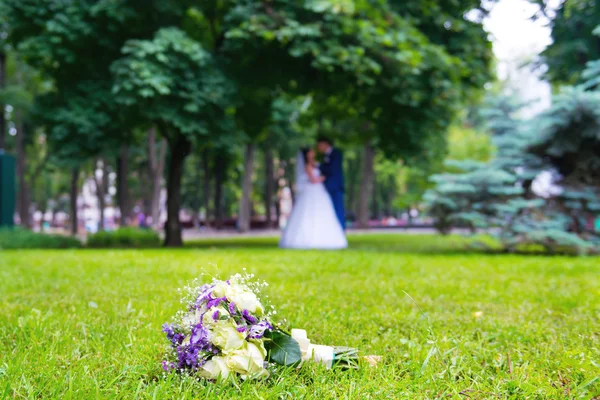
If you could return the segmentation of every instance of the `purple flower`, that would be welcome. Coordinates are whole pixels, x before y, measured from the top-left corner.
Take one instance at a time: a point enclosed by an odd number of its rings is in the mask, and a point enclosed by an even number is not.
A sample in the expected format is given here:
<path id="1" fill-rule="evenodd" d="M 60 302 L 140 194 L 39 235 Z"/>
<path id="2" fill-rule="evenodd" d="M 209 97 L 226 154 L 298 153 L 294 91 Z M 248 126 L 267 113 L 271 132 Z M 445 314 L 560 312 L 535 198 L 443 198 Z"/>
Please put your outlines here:
<path id="1" fill-rule="evenodd" d="M 200 323 L 192 328 L 192 331 L 190 339 L 190 344 L 194 346 L 198 345 L 202 348 L 207 348 L 210 344 L 208 339 L 209 331 Z"/>
<path id="2" fill-rule="evenodd" d="M 218 310 L 214 311 L 214 312 L 212 316 L 213 320 L 215 320 L 215 321 L 219 319 L 219 311 Z"/>
<path id="3" fill-rule="evenodd" d="M 253 339 L 259 339 L 263 337 L 266 330 L 273 330 L 273 328 L 271 324 L 266 320 L 263 320 L 258 323 L 252 326 L 249 331 L 248 338 Z"/>
<path id="4" fill-rule="evenodd" d="M 255 317 L 250 314 L 248 310 L 244 309 L 242 312 L 243 317 L 249 322 L 252 324 L 254 324 L 258 322 L 258 321 Z"/>
<path id="5" fill-rule="evenodd" d="M 181 333 L 176 333 L 173 338 L 173 344 L 181 344 L 185 338 L 185 335 Z"/>
<path id="6" fill-rule="evenodd" d="M 229 302 L 228 310 L 229 308 L 229 313 L 233 315 L 236 314 L 235 303 L 231 302 L 230 304 Z"/>
<path id="7" fill-rule="evenodd" d="M 182 343 L 185 338 L 185 334 L 175 332 L 175 327 L 172 325 L 167 323 L 163 325 L 162 330 L 166 335 L 167 339 L 171 342 L 173 346 L 176 346 Z"/>
<path id="8" fill-rule="evenodd" d="M 235 329 L 239 332 L 242 333 L 246 331 L 247 327 L 242 325 L 240 326 L 239 326 Z"/>
<path id="9" fill-rule="evenodd" d="M 173 326 L 170 324 L 166 323 L 162 325 L 162 332 L 164 332 L 168 336 L 172 336 L 174 333 Z"/>
<path id="10" fill-rule="evenodd" d="M 202 304 L 203 303 L 208 302 L 212 297 L 212 291 L 214 287 L 213 285 L 207 285 L 209 284 L 202 286 L 201 290 L 200 288 L 200 293 L 196 301 L 196 308 L 199 308 Z"/>
<path id="11" fill-rule="evenodd" d="M 178 358 L 178 368 L 188 368 L 195 369 L 198 365 L 198 358 L 200 349 L 195 346 L 180 346 L 177 348 Z"/>
<path id="12" fill-rule="evenodd" d="M 206 344 L 187 345 L 177 346 L 178 368 L 183 369 L 190 369 L 194 370 L 206 363 L 205 357 L 207 352 L 208 353 L 218 354 L 220 352 L 210 344 L 206 342 Z"/>
<path id="13" fill-rule="evenodd" d="M 227 300 L 227 298 L 226 297 L 218 298 L 212 298 L 212 294 L 211 293 L 211 298 L 207 303 L 207 308 L 211 308 L 217 306 L 222 302 L 226 302 Z"/>
<path id="14" fill-rule="evenodd" d="M 200 323 L 192 327 L 189 344 L 183 344 L 183 340 L 185 339 L 185 335 L 176 331 L 178 327 L 168 324 L 163 325 L 163 329 L 176 351 L 178 361 L 177 364 L 165 362 L 163 362 L 163 370 L 168 371 L 176 368 L 183 369 L 190 369 L 194 370 L 201 366 L 206 362 L 205 357 L 207 353 L 213 353 L 218 354 L 219 351 L 209 342 L 209 331 Z"/>
<path id="15" fill-rule="evenodd" d="M 166 361 L 165 359 L 162 363 L 162 367 L 164 371 L 168 372 L 173 369 L 174 369 L 174 364 Z"/>

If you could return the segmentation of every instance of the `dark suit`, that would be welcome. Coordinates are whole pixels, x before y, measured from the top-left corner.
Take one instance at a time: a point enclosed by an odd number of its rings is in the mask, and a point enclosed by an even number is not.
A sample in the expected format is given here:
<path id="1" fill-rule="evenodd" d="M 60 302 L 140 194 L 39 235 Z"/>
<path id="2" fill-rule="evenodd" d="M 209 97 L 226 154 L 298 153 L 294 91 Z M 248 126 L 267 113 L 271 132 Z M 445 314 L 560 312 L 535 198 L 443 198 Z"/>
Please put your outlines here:
<path id="1" fill-rule="evenodd" d="M 344 184 L 343 161 L 343 156 L 341 151 L 334 148 L 329 154 L 325 156 L 324 162 L 320 166 L 321 173 L 325 178 L 324 184 L 331 197 L 337 217 L 343 229 L 345 229 L 344 195 Z"/>

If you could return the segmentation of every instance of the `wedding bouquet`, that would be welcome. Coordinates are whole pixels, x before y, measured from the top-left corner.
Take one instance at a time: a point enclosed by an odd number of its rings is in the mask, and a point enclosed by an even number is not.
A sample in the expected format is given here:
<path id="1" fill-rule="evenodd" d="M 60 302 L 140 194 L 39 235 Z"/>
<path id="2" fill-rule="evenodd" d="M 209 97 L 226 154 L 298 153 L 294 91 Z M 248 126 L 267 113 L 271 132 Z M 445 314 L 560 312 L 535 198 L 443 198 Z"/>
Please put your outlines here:
<path id="1" fill-rule="evenodd" d="M 200 285 L 197 281 L 184 289 L 186 294 L 182 300 L 187 308 L 175 316 L 173 323 L 163 324 L 163 330 L 169 342 L 169 348 L 162 367 L 166 371 L 189 372 L 208 379 L 225 379 L 235 376 L 240 376 L 244 379 L 259 379 L 269 375 L 268 366 L 275 364 L 286 366 L 300 366 L 302 362 L 312 360 L 323 363 L 329 368 L 335 366 L 358 367 L 358 351 L 352 348 L 312 345 L 304 330 L 294 329 L 290 332 L 272 319 L 277 314 L 272 306 L 267 310 L 258 296 L 262 287 L 267 286 L 266 282 L 260 283 L 252 281 L 253 275 L 243 275 L 237 274 L 224 281 L 215 279 L 209 284 Z"/>

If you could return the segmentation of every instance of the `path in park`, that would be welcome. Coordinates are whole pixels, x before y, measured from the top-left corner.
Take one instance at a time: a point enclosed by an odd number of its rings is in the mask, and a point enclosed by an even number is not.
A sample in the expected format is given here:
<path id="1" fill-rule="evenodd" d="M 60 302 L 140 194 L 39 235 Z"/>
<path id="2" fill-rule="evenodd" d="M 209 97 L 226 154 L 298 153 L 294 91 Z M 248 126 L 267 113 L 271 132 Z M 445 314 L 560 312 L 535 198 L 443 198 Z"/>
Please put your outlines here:
<path id="1" fill-rule="evenodd" d="M 240 233 L 233 230 L 220 230 L 188 229 L 183 231 L 183 236 L 184 240 L 191 240 L 209 238 L 231 238 L 254 237 L 276 237 L 281 234 L 281 230 L 256 230 L 245 233 Z M 367 230 L 353 229 L 348 231 L 348 235 L 367 234 L 406 234 L 410 235 L 427 234 L 434 234 L 438 231 L 432 228 L 385 228 L 383 229 L 373 229 Z M 451 233 L 462 233 L 462 230 L 457 229 Z"/>

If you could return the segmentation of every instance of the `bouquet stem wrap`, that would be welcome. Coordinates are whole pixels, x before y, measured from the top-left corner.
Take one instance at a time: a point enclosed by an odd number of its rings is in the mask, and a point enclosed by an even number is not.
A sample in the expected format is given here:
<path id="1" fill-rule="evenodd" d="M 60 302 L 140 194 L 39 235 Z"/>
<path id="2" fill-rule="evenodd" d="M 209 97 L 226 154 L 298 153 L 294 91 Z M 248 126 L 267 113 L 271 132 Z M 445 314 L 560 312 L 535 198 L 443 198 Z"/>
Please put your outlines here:
<path id="1" fill-rule="evenodd" d="M 312 344 L 310 340 L 308 339 L 306 331 L 302 329 L 292 329 L 291 335 L 299 344 L 302 356 L 302 362 L 309 361 L 313 361 L 325 365 L 327 369 L 331 369 L 334 365 L 338 365 L 349 368 L 358 368 L 358 351 L 355 349 L 343 347 L 337 347 Z"/>

